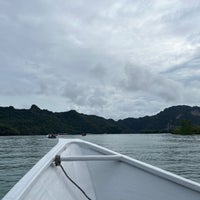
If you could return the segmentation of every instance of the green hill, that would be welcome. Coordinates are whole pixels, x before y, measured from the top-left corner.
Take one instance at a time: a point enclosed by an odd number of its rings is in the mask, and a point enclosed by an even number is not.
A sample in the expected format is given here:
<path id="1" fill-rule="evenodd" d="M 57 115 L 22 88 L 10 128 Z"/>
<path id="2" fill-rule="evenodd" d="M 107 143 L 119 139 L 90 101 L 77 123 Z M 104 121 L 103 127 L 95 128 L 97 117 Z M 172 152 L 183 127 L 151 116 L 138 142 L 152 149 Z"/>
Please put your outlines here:
<path id="1" fill-rule="evenodd" d="M 0 107 L 0 135 L 23 135 L 46 134 L 52 133 L 73 134 L 90 133 L 94 134 L 103 133 L 132 133 L 171 132 L 176 129 L 177 131 L 183 120 L 187 120 L 191 122 L 195 127 L 200 126 L 200 107 L 180 106 L 175 106 L 168 108 L 153 116 L 147 116 L 139 118 L 129 118 L 121 120 L 116 121 L 93 115 L 87 115 L 79 113 L 73 110 L 66 112 L 52 112 L 47 110 L 43 110 L 36 106 L 37 105 L 32 105 L 30 109 L 16 109 L 12 106 L 8 107 Z"/>
<path id="2" fill-rule="evenodd" d="M 73 110 L 68 112 L 54 113 L 50 111 L 46 110 L 42 110 L 35 105 L 32 105 L 30 109 L 15 109 L 12 107 L 0 107 L 0 135 L 18 135 L 16 134 L 25 135 L 43 134 L 56 133 L 75 134 L 79 134 L 84 132 L 91 133 L 121 133 L 122 131 L 114 120 L 107 120 L 101 117 L 81 114 Z"/>
<path id="3" fill-rule="evenodd" d="M 180 106 L 175 106 L 168 108 L 153 116 L 147 116 L 139 118 L 129 118 L 122 120 L 118 121 L 119 125 L 128 128 L 134 132 L 141 132 L 145 133 L 158 132 L 173 132 L 174 129 L 181 125 L 182 121 L 185 120 L 191 121 L 191 123 L 195 126 L 196 126 L 200 125 L 200 107 L 194 106 L 196 107 L 192 107 L 183 105 L 178 105 Z"/>

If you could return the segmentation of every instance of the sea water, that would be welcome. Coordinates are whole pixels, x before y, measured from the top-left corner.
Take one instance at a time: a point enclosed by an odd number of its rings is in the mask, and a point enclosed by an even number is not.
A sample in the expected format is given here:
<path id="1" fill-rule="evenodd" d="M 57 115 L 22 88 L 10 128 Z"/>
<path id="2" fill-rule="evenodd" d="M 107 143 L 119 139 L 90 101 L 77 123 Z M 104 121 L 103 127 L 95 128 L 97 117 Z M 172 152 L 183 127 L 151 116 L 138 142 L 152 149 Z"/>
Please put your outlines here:
<path id="1" fill-rule="evenodd" d="M 153 165 L 169 171 L 200 183 L 200 136 L 181 136 L 169 134 L 104 134 L 102 135 L 88 135 L 84 137 L 80 136 L 59 136 L 62 138 L 80 138 L 92 142 L 142 161 Z M 58 139 L 49 139 L 44 136 L 2 136 L 0 139 L 0 199 L 4 196 L 17 181 L 41 158 L 58 142 Z"/>

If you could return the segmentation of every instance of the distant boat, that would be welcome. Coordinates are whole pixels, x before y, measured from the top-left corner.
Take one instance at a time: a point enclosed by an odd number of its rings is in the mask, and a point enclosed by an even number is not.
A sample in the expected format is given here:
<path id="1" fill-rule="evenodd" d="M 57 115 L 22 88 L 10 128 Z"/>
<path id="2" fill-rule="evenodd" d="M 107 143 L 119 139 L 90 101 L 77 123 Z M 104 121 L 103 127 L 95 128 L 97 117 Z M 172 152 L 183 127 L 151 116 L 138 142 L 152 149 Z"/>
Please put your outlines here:
<path id="1" fill-rule="evenodd" d="M 85 136 L 86 136 L 86 133 L 83 133 L 80 135 Z"/>
<path id="2" fill-rule="evenodd" d="M 107 149 L 89 142 L 77 139 L 60 139 L 58 144 L 37 163 L 6 195 L 2 200 L 34 200 L 38 199 L 47 200 L 101 200 L 171 200 L 200 200 L 200 184 L 181 177 L 126 156 Z"/>
<path id="3" fill-rule="evenodd" d="M 55 134 L 48 134 L 47 137 L 52 139 L 57 138 L 57 135 Z"/>

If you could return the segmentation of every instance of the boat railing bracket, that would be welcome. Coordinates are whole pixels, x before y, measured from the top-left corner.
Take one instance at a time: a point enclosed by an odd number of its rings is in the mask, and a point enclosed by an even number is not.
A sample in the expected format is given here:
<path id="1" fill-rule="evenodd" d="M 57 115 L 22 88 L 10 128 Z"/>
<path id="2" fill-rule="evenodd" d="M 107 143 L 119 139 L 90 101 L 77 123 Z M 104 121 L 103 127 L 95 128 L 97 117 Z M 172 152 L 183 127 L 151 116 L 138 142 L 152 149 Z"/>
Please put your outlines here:
<path id="1" fill-rule="evenodd" d="M 60 166 L 61 164 L 61 159 L 60 155 L 56 155 L 54 160 L 55 166 Z"/>

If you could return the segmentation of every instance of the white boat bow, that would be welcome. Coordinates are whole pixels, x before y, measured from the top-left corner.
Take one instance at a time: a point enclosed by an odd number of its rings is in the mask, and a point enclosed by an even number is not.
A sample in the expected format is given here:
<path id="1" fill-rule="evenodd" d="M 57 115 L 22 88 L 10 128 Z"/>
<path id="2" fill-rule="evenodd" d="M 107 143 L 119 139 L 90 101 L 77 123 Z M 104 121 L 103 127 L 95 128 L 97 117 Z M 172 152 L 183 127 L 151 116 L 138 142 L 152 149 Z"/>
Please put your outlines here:
<path id="1" fill-rule="evenodd" d="M 200 184 L 186 179 L 168 172 L 131 158 L 127 156 L 120 154 L 102 147 L 79 139 L 60 139 L 58 144 L 37 163 L 6 195 L 2 200 L 82 200 L 86 199 L 97 200 L 200 200 Z M 55 158 L 58 154 L 58 164 L 55 163 Z M 65 171 L 72 180 L 72 181 L 65 175 Z"/>

